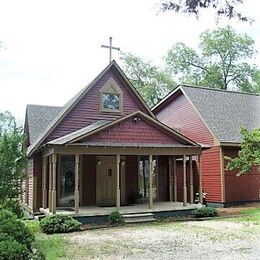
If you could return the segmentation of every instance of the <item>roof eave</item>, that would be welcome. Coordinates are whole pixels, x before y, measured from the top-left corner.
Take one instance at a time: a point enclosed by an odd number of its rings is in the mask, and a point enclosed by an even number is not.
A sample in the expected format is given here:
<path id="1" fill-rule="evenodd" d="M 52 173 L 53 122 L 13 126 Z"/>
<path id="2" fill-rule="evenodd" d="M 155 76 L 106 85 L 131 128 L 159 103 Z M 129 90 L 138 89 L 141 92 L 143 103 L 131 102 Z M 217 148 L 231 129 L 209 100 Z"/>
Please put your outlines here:
<path id="1" fill-rule="evenodd" d="M 241 143 L 239 142 L 235 142 L 229 141 L 231 142 L 220 142 L 221 147 L 222 146 L 229 147 L 241 147 Z"/>
<path id="2" fill-rule="evenodd" d="M 162 106 L 163 105 L 164 105 L 167 100 L 168 102 L 168 98 L 169 99 L 177 92 L 181 90 L 182 91 L 183 91 L 181 87 L 182 85 L 179 84 L 176 88 L 169 93 L 159 102 L 154 106 L 151 109 L 152 112 L 155 113 L 159 111 Z"/>

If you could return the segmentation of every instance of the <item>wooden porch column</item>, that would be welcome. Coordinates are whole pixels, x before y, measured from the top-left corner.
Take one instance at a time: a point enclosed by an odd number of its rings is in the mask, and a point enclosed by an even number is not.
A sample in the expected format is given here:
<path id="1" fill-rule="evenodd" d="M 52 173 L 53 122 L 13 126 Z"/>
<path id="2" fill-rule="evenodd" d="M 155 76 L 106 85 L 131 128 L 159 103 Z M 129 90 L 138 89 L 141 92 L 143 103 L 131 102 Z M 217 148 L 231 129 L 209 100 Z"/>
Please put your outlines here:
<path id="1" fill-rule="evenodd" d="M 187 204 L 187 191 L 186 176 L 186 155 L 183 155 L 183 206 L 185 207 Z"/>
<path id="2" fill-rule="evenodd" d="M 194 196 L 193 181 L 193 169 L 192 160 L 192 156 L 190 156 L 189 159 L 189 164 L 190 180 L 190 203 L 192 204 L 194 201 Z"/>
<path id="3" fill-rule="evenodd" d="M 152 209 L 153 207 L 153 195 L 152 186 L 153 188 L 152 181 L 152 158 L 153 160 L 151 153 L 149 156 L 149 209 Z"/>
<path id="4" fill-rule="evenodd" d="M 177 202 L 177 170 L 176 157 L 173 157 L 173 170 L 174 186 L 174 202 Z"/>
<path id="5" fill-rule="evenodd" d="M 172 158 L 170 157 L 168 157 L 169 175 L 169 201 L 173 201 L 173 184 L 172 179 L 173 171 Z"/>
<path id="6" fill-rule="evenodd" d="M 25 204 L 28 205 L 29 199 L 29 180 L 28 173 L 25 180 Z"/>
<path id="7" fill-rule="evenodd" d="M 50 155 L 49 158 L 49 195 L 48 204 L 49 212 L 52 212 L 53 211 L 52 200 L 52 188 L 53 182 L 52 184 L 53 179 L 52 174 L 52 155 Z"/>
<path id="8" fill-rule="evenodd" d="M 75 198 L 74 200 L 75 202 L 75 213 L 79 213 L 79 155 L 75 155 L 75 196 L 74 194 Z"/>
<path id="9" fill-rule="evenodd" d="M 203 203 L 203 195 L 202 182 L 202 178 L 201 163 L 201 155 L 198 155 L 198 163 L 199 179 L 199 200 L 202 205 Z"/>
<path id="10" fill-rule="evenodd" d="M 119 209 L 120 207 L 120 156 L 118 153 L 116 156 L 116 208 Z"/>
<path id="11" fill-rule="evenodd" d="M 53 179 L 52 192 L 52 213 L 55 214 L 56 214 L 56 172 L 57 174 L 56 170 L 57 160 L 57 156 L 58 155 L 54 154 L 52 156 L 53 161 L 52 159 L 52 175 Z"/>
<path id="12" fill-rule="evenodd" d="M 43 157 L 43 168 L 42 173 L 43 171 L 42 178 L 42 205 L 45 210 L 47 207 L 47 191 L 46 184 L 47 178 L 46 180 L 47 176 L 47 157 Z"/>

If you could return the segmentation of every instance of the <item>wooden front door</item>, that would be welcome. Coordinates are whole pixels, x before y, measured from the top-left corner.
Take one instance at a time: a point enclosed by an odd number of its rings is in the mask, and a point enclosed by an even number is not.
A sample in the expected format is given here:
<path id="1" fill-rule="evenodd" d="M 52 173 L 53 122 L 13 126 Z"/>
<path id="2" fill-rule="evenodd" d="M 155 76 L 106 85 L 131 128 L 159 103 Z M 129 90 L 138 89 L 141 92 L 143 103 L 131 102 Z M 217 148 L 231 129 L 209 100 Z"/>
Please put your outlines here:
<path id="1" fill-rule="evenodd" d="M 115 206 L 116 204 L 116 160 L 115 156 L 99 156 L 101 157 L 97 157 L 97 187 L 96 191 L 97 205 L 102 206 Z"/>

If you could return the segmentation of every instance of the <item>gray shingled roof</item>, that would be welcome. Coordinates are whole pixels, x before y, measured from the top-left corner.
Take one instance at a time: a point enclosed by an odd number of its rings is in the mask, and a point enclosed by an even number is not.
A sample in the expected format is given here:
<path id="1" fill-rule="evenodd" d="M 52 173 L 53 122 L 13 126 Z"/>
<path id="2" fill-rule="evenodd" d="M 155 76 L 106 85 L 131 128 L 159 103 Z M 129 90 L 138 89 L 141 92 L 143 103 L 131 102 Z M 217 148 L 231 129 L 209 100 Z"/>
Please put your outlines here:
<path id="1" fill-rule="evenodd" d="M 187 95 L 211 130 L 219 140 L 221 142 L 232 142 L 239 143 L 242 141 L 242 137 L 240 133 L 240 128 L 244 127 L 250 130 L 260 127 L 260 96 L 252 94 L 238 92 L 228 91 L 183 85 L 182 88 Z"/>
<path id="2" fill-rule="evenodd" d="M 103 120 L 99 120 L 92 124 L 78 130 L 66 135 L 59 138 L 53 140 L 48 143 L 49 144 L 55 144 L 62 145 L 67 143 L 75 139 L 85 135 L 109 123 L 111 121 Z"/>
<path id="3" fill-rule="evenodd" d="M 27 105 L 27 109 L 26 111 L 28 123 L 29 137 L 30 144 L 32 144 L 44 131 L 50 123 L 60 112 L 63 108 L 61 107 L 51 106 L 31 105 Z"/>

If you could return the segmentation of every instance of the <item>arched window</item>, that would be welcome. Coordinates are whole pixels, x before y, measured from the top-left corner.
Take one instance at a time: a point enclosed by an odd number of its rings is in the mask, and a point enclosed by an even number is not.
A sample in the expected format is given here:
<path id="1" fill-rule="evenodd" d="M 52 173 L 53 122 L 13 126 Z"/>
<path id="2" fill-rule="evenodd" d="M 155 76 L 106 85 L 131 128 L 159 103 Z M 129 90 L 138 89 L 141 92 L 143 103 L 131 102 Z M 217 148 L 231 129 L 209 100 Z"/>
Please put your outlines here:
<path id="1" fill-rule="evenodd" d="M 100 92 L 100 112 L 117 112 L 122 113 L 122 91 L 120 88 L 112 78 L 110 78 L 101 89 Z"/>

